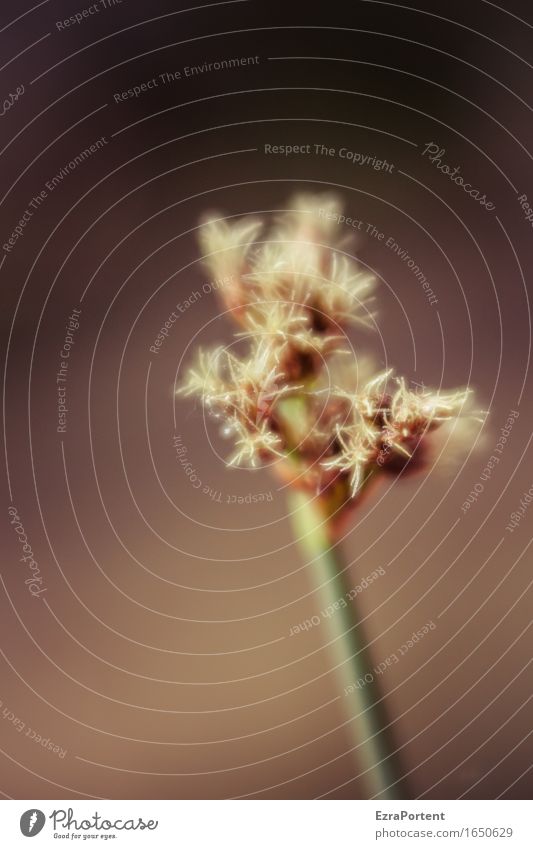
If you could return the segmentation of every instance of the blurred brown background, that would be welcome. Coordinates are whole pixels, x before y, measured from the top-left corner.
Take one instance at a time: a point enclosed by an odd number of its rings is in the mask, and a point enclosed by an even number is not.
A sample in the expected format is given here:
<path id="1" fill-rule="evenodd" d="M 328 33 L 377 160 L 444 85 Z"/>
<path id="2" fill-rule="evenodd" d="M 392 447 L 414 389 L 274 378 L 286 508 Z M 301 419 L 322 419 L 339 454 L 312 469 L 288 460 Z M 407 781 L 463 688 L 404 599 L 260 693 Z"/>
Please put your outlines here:
<path id="1" fill-rule="evenodd" d="M 531 510 L 512 532 L 505 529 L 533 481 L 531 458 L 530 310 L 527 294 L 533 256 L 531 227 L 517 198 L 531 189 L 531 10 L 526 3 L 424 3 L 422 11 L 380 2 L 309 4 L 230 2 L 183 10 L 163 0 L 148 5 L 133 0 L 90 6 L 52 1 L 1 10 L 2 100 L 22 85 L 25 90 L 2 117 L 2 245 L 28 208 L 33 213 L 10 251 L 2 250 L 5 431 L 1 644 L 1 792 L 11 798 L 199 798 L 206 797 L 358 798 L 362 793 L 323 625 L 290 637 L 290 627 L 320 612 L 309 568 L 294 545 L 283 492 L 268 471 L 235 471 L 223 465 L 230 447 L 195 403 L 174 402 L 173 387 L 196 345 L 227 341 L 232 332 L 199 259 L 195 228 L 207 209 L 234 216 L 258 212 L 271 222 L 295 192 L 337 191 L 348 215 L 361 219 L 357 255 L 380 277 L 378 334 L 353 334 L 354 345 L 421 384 L 475 387 L 478 406 L 490 411 L 480 444 L 452 468 L 400 481 L 385 480 L 355 517 L 342 546 L 354 585 L 379 566 L 386 572 L 357 598 L 376 665 L 430 620 L 438 626 L 383 675 L 382 685 L 412 797 L 526 798 L 531 793 Z M 265 144 L 315 144 L 385 158 L 394 168 L 380 171 L 335 156 L 264 154 Z M 72 310 L 81 310 L 68 361 L 66 433 L 58 433 L 57 372 Z M 445 150 L 442 159 L 496 205 L 486 210 L 422 154 L 430 141 Z M 460 509 L 483 472 L 512 410 L 518 413 L 499 462 L 467 513 Z M 43 579 L 35 598 L 25 581 L 31 573 L 7 511 L 14 504 Z M 431 306 L 410 268 L 385 243 L 391 236 L 429 279 L 439 303 Z M 196 290 L 202 293 L 183 311 L 156 355 L 149 350 L 170 313 Z M 259 57 L 253 63 L 185 76 L 185 68 L 239 57 Z M 177 460 L 174 439 L 179 434 L 201 488 L 191 482 Z M 102 147 L 71 169 L 76 156 L 103 136 Z M 114 97 L 155 79 L 138 97 Z M 386 236 L 381 241 L 366 231 L 371 223 Z M 34 209 L 29 203 L 44 189 L 47 194 Z M 56 26 L 78 12 L 82 21 Z M 65 170 L 52 192 L 45 186 Z"/>

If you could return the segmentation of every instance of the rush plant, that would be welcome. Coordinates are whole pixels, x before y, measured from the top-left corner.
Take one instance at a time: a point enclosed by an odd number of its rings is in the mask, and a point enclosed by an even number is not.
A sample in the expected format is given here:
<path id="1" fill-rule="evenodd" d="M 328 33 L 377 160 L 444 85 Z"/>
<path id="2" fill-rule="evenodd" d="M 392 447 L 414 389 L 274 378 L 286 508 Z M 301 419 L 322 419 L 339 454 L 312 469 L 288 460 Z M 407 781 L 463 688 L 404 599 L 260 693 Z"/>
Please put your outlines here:
<path id="1" fill-rule="evenodd" d="M 256 466 L 267 464 L 288 485 L 289 511 L 323 607 L 336 604 L 336 614 L 328 618 L 329 645 L 353 741 L 353 750 L 368 797 L 395 798 L 403 794 L 400 770 L 369 657 L 354 601 L 345 606 L 336 603 L 349 595 L 349 582 L 338 555 L 340 530 L 369 487 L 385 473 L 398 475 L 409 469 L 424 468 L 427 441 L 438 427 L 464 413 L 470 390 L 462 389 L 446 392 L 411 387 L 389 367 L 370 374 L 350 342 L 347 327 L 371 328 L 376 320 L 372 308 L 375 279 L 356 262 L 334 235 L 340 207 L 335 196 L 302 196 L 294 198 L 286 212 L 266 237 L 260 238 L 263 222 L 249 216 L 231 223 L 219 216 L 204 220 L 200 237 L 206 265 L 216 278 L 229 281 L 219 289 L 224 308 L 239 327 L 229 345 L 199 351 L 179 391 L 183 396 L 197 396 L 210 415 L 221 420 L 223 434 L 234 444 L 227 465 Z M 353 687 L 355 681 L 365 681 L 365 686 Z"/>

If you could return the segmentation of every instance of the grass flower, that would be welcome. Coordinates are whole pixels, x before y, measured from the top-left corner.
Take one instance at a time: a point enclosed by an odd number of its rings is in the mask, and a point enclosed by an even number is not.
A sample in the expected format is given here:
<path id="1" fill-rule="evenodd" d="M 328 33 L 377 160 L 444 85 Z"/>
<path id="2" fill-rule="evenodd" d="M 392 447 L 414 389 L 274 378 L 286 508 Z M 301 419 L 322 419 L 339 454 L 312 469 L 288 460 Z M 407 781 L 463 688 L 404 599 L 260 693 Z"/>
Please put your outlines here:
<path id="1" fill-rule="evenodd" d="M 206 263 L 214 275 L 232 280 L 219 291 L 225 305 L 240 326 L 231 346 L 200 351 L 179 391 L 183 396 L 199 396 L 208 413 L 223 421 L 223 432 L 235 445 L 227 464 L 255 467 L 266 462 L 291 487 L 291 506 L 299 536 L 310 559 L 324 603 L 330 604 L 346 594 L 344 570 L 340 568 L 334 550 L 339 518 L 358 502 L 370 481 L 384 473 L 395 474 L 407 468 L 424 468 L 422 448 L 441 423 L 453 421 L 465 412 L 470 390 L 447 392 L 411 387 L 390 368 L 360 380 L 345 331 L 347 326 L 371 327 L 375 315 L 369 311 L 375 280 L 345 252 L 346 242 L 335 241 L 332 220 L 339 215 L 339 204 L 333 196 L 316 197 L 304 195 L 292 199 L 291 209 L 276 222 L 273 230 L 265 235 L 262 223 L 254 218 L 227 223 L 219 217 L 207 219 L 200 233 Z M 394 798 L 401 783 L 375 686 L 369 685 L 351 696 L 351 724 L 354 729 L 359 766 L 363 765 L 369 795 Z M 332 626 L 343 682 L 363 679 L 371 666 L 353 608 L 337 616 Z"/>

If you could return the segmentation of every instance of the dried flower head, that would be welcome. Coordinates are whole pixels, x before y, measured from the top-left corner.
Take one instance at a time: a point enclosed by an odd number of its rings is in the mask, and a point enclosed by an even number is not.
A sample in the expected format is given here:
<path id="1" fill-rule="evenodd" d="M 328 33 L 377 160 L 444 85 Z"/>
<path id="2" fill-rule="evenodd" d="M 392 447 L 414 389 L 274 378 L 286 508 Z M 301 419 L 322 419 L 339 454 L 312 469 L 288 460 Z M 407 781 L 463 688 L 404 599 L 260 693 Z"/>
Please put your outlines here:
<path id="1" fill-rule="evenodd" d="M 350 394 L 341 388 L 333 389 L 339 396 L 351 401 L 354 414 L 342 425 L 336 424 L 336 432 L 341 448 L 335 456 L 324 464 L 328 469 L 335 468 L 342 472 L 349 472 L 352 497 L 356 495 L 370 473 L 378 468 L 398 467 L 398 463 L 412 458 L 422 439 L 428 431 L 444 421 L 457 416 L 462 410 L 469 395 L 469 390 L 461 390 L 446 395 L 424 390 L 409 391 L 403 378 L 392 378 L 389 370 L 378 375 L 368 382 L 360 394 Z M 392 381 L 396 386 L 389 388 Z"/>
<path id="2" fill-rule="evenodd" d="M 206 221 L 201 238 L 208 266 L 215 275 L 232 278 L 232 286 L 221 289 L 221 298 L 244 329 L 235 335 L 234 345 L 248 345 L 245 356 L 222 346 L 198 353 L 197 365 L 191 368 L 179 393 L 199 396 L 210 414 L 224 421 L 224 435 L 234 439 L 235 450 L 228 464 L 255 466 L 275 459 L 274 469 L 295 485 L 322 493 L 344 493 L 346 501 L 356 499 L 373 473 L 383 469 L 396 470 L 413 461 L 428 433 L 445 421 L 453 420 L 463 412 L 470 393 L 466 388 L 447 393 L 409 388 L 404 378 L 395 377 L 391 369 L 371 376 L 361 385 L 343 329 L 346 324 L 371 325 L 373 317 L 367 309 L 375 278 L 359 267 L 337 242 L 330 243 L 339 206 L 332 194 L 324 197 L 301 196 L 294 199 L 288 212 L 277 223 L 269 240 L 253 244 L 263 225 L 256 218 L 228 223 L 219 218 Z"/>

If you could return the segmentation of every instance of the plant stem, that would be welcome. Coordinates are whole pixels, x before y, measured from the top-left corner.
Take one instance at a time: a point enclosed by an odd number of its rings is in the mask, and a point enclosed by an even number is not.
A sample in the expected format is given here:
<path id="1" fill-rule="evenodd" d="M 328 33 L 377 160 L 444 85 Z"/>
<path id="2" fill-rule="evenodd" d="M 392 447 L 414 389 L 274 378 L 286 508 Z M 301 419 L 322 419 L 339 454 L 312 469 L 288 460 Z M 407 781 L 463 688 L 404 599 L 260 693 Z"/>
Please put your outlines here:
<path id="1" fill-rule="evenodd" d="M 399 772 L 394 753 L 394 745 L 387 728 L 387 721 L 363 632 L 359 623 L 354 601 L 346 600 L 349 587 L 330 536 L 328 514 L 319 497 L 312 497 L 294 489 L 289 494 L 289 503 L 297 538 L 309 561 L 322 611 L 330 607 L 331 615 L 326 615 L 330 646 L 342 702 L 350 719 L 349 728 L 354 745 L 354 751 L 368 798 L 394 799 L 401 798 Z"/>

